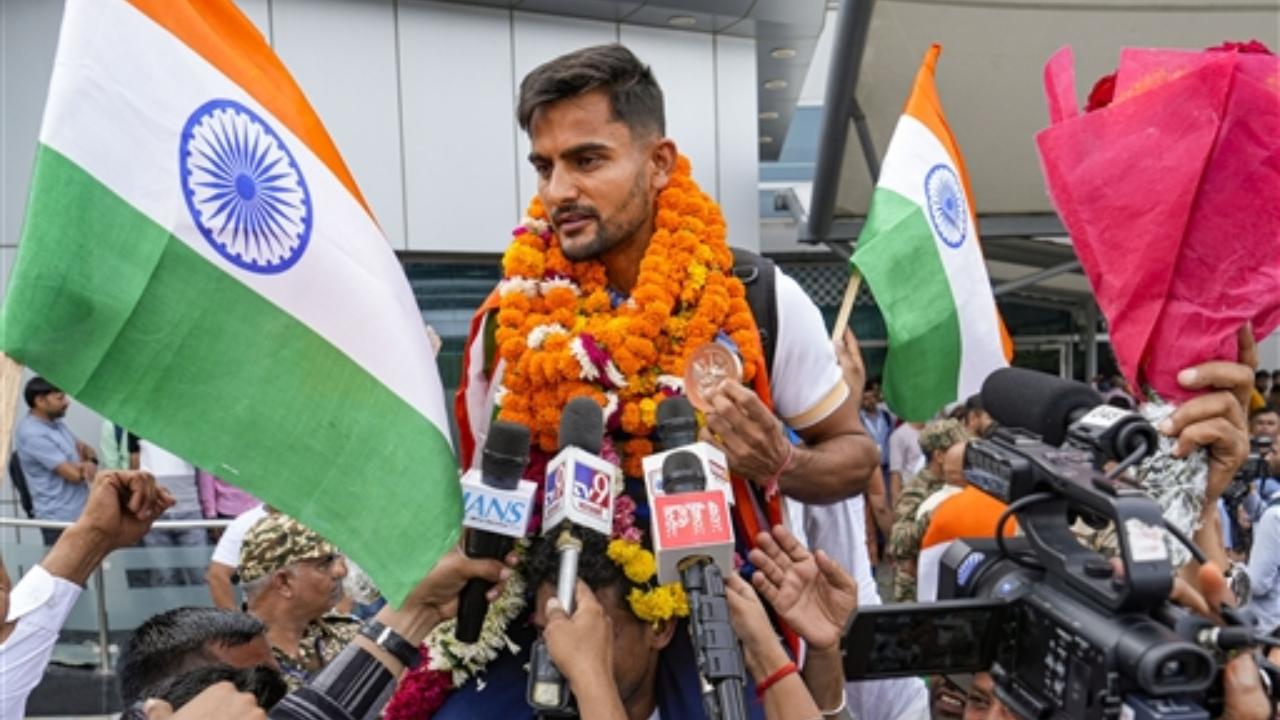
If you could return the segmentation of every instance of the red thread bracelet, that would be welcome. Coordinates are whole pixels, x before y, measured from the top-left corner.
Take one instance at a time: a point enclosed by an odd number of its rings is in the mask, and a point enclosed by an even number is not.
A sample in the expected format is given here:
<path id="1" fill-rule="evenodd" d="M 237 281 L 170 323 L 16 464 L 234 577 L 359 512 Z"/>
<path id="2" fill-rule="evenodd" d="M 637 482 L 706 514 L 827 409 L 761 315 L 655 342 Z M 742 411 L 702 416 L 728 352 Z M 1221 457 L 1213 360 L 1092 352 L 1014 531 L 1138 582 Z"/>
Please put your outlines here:
<path id="1" fill-rule="evenodd" d="M 770 500 L 779 493 L 779 480 L 781 476 L 789 467 L 793 461 L 795 456 L 795 445 L 789 442 L 787 444 L 787 454 L 783 462 L 776 472 L 767 480 L 765 487 L 765 494 L 766 500 Z"/>
<path id="2" fill-rule="evenodd" d="M 794 662 L 789 661 L 784 665 L 756 685 L 755 691 L 758 699 L 763 700 L 765 693 L 775 684 L 789 675 L 797 672 L 798 670 Z"/>

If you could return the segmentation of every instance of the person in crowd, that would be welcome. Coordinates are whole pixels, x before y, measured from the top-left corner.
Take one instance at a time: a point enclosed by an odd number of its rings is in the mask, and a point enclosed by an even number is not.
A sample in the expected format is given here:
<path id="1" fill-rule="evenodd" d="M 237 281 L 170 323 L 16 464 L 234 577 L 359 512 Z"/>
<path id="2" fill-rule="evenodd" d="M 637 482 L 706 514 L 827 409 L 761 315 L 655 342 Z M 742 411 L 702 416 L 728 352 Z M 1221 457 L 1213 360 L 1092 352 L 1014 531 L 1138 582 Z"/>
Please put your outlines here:
<path id="1" fill-rule="evenodd" d="M 926 465 L 926 458 L 920 450 L 919 439 L 924 423 L 907 421 L 900 424 L 891 434 L 889 444 L 889 496 L 891 506 L 897 503 L 907 481 L 914 477 Z"/>
<path id="2" fill-rule="evenodd" d="M 984 408 L 980 394 L 973 394 L 964 403 L 965 411 L 963 421 L 966 430 L 971 437 L 979 438 L 985 436 L 994 423 L 994 419 Z"/>
<path id="3" fill-rule="evenodd" d="M 963 720 L 1020 720 L 996 697 L 993 677 L 988 673 L 974 673 L 968 687 L 964 711 Z"/>
<path id="4" fill-rule="evenodd" d="M 104 420 L 101 429 L 99 447 L 101 454 L 101 469 L 140 469 L 140 441 L 137 435 L 130 432 L 122 426 L 114 423 L 109 420 Z"/>
<path id="5" fill-rule="evenodd" d="M 219 643 L 208 631 L 219 624 L 198 624 L 206 633 L 191 633 L 185 645 L 197 649 L 166 665 L 158 658 L 134 661 L 132 665 L 170 669 L 150 677 L 150 685 L 139 692 L 144 699 L 133 704 L 149 720 L 204 720 L 208 718 L 262 718 L 268 715 L 279 720 L 377 720 L 404 671 L 422 661 L 418 648 L 433 627 L 457 614 L 457 597 L 466 582 L 475 577 L 495 584 L 486 597 L 491 602 L 499 598 L 518 558 L 514 553 L 500 561 L 468 558 L 456 547 L 445 555 L 397 608 L 386 605 L 355 639 L 307 685 L 292 691 L 273 707 L 262 708 L 253 694 L 238 691 L 235 684 L 206 675 L 185 678 L 186 693 L 197 689 L 197 679 L 212 683 L 175 713 L 172 704 L 153 695 L 179 676 L 204 668 L 253 669 L 255 674 L 276 672 L 271 652 L 264 652 L 265 639 L 260 630 L 257 641 L 239 644 L 241 653 L 215 652 L 209 645 Z M 606 680 L 595 668 L 586 667 L 577 679 L 581 686 L 603 686 Z M 565 668 L 571 663 L 568 654 L 553 652 L 553 658 Z M 230 611 L 203 609 L 225 620 L 238 614 Z M 150 643 L 152 649 L 166 650 L 166 643 Z M 148 643 L 139 643 L 131 650 L 136 653 Z M 592 716 L 616 720 L 603 712 Z M 581 649 L 586 644 L 578 641 L 570 646 Z M 596 632 L 578 634 L 595 639 Z"/>
<path id="6" fill-rule="evenodd" d="M 889 438 L 894 428 L 894 417 L 882 404 L 879 378 L 872 378 L 867 381 L 861 396 L 859 416 L 864 428 L 874 441 L 879 452 L 881 469 L 885 478 L 888 476 Z M 851 332 L 847 327 L 839 342 L 846 345 L 850 342 Z M 837 356 L 842 351 L 838 347 Z"/>
<path id="7" fill-rule="evenodd" d="M 151 441 L 142 438 L 140 445 L 140 465 L 155 476 L 158 483 L 166 487 L 175 498 L 176 503 L 161 520 L 202 520 L 194 466 L 190 463 Z M 203 528 L 154 530 L 143 539 L 143 544 L 148 547 L 189 547 L 207 544 L 207 533 Z M 163 579 L 156 581 L 162 584 L 199 584 L 199 578 L 189 578 L 171 568 L 172 572 L 162 571 Z"/>
<path id="8" fill-rule="evenodd" d="M 257 498 L 211 473 L 202 469 L 196 469 L 196 476 L 199 500 L 203 517 L 207 519 L 233 519 L 262 504 Z"/>
<path id="9" fill-rule="evenodd" d="M 258 504 L 236 517 L 227 527 L 219 538 L 212 554 L 206 570 L 205 578 L 214 607 L 231 610 L 237 608 L 234 580 L 240 560 L 241 550 L 245 535 L 252 526 L 270 511 L 264 504 Z"/>
<path id="10" fill-rule="evenodd" d="M 787 718 L 851 718 L 845 685 L 840 640 L 858 605 L 859 590 L 853 577 L 821 550 L 811 554 L 783 525 L 757 535 L 757 547 L 750 552 L 750 561 L 756 568 L 749 584 L 736 574 L 726 580 L 728 602 L 734 629 L 742 644 L 745 662 L 757 686 L 757 694 L 763 692 L 766 717 L 772 720 Z M 793 666 L 768 619 L 760 597 L 806 642 L 802 677 L 808 693 L 782 687 Z M 765 690 L 759 690 L 765 683 L 771 683 Z"/>
<path id="11" fill-rule="evenodd" d="M 929 677 L 930 701 L 930 720 L 964 720 L 964 715 L 966 708 L 968 675 L 952 675 L 936 674 Z"/>
<path id="12" fill-rule="evenodd" d="M 913 602 L 916 597 L 917 563 L 921 540 L 927 525 L 918 517 L 917 512 L 924 501 L 947 484 L 943 476 L 943 460 L 949 448 L 968 439 L 963 427 L 956 419 L 933 420 L 920 431 L 919 446 L 928 463 L 906 485 L 894 506 L 894 524 L 889 541 L 888 554 L 895 563 L 894 598 L 895 602 Z"/>
<path id="13" fill-rule="evenodd" d="M 158 516 L 173 503 L 172 497 L 155 483 L 153 477 L 144 472 L 108 471 L 100 474 L 93 480 L 80 516 L 57 540 L 42 561 L 30 569 L 10 591 L 8 577 L 0 563 L 0 681 L 0 718 L 23 718 L 27 698 L 40 681 L 49 662 L 61 628 L 91 574 L 113 550 L 136 544 Z"/>
<path id="14" fill-rule="evenodd" d="M 182 673 L 215 666 L 243 669 L 265 666 L 280 670 L 265 634 L 266 627 L 261 620 L 245 613 L 207 607 L 179 607 L 154 615 L 138 626 L 123 647 L 116 671 L 123 705 L 128 708 L 149 697 L 160 697 L 159 688 Z"/>
<path id="15" fill-rule="evenodd" d="M 917 601 L 926 602 L 936 600 L 939 563 L 946 550 L 954 540 L 962 538 L 994 538 L 999 518 L 1008 506 L 969 483 L 963 474 L 967 442 L 958 442 L 946 451 L 943 462 L 943 475 L 947 486 L 925 500 L 917 511 L 917 518 L 925 523 L 926 528 L 921 540 L 921 547 L 918 560 Z M 1017 520 L 1009 519 L 1004 534 L 1011 537 L 1017 530 Z"/>
<path id="16" fill-rule="evenodd" d="M 1255 377 L 1254 388 L 1258 394 L 1265 397 L 1269 392 L 1271 385 L 1271 373 L 1266 370 L 1260 369 L 1255 372 Z"/>
<path id="17" fill-rule="evenodd" d="M 360 623 L 352 617 L 330 612 L 342 597 L 341 579 L 346 575 L 345 561 L 335 546 L 296 520 L 282 513 L 266 514 L 250 528 L 244 539 L 238 572 L 244 591 L 249 613 L 263 622 L 272 651 L 291 689 L 301 687 L 334 658 L 359 633 Z"/>
<path id="18" fill-rule="evenodd" d="M 1251 604 L 1258 619 L 1260 632 L 1270 632 L 1280 626 L 1280 483 L 1262 483 L 1262 510 L 1254 529 L 1254 540 L 1246 567 L 1250 580 Z"/>
<path id="19" fill-rule="evenodd" d="M 92 448 L 74 436 L 63 420 L 70 404 L 66 394 L 43 378 L 36 375 L 24 387 L 24 400 L 30 412 L 18 423 L 14 440 L 15 451 L 33 501 L 34 518 L 45 520 L 74 521 L 81 514 L 89 494 L 89 482 L 97 473 L 97 454 Z M 52 546 L 63 531 L 55 528 L 41 528 L 45 545 Z"/>

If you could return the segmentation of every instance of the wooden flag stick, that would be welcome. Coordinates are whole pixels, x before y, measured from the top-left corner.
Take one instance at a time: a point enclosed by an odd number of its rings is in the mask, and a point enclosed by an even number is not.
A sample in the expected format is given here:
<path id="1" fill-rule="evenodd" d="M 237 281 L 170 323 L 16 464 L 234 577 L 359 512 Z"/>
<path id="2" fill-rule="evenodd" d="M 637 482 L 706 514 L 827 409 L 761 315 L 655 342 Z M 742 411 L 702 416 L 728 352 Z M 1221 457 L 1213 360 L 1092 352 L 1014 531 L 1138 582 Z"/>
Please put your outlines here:
<path id="1" fill-rule="evenodd" d="M 23 367 L 4 353 L 0 351 L 0 459 L 1 467 L 7 467 L 14 424 L 16 405 Z"/>
<path id="2" fill-rule="evenodd" d="M 850 278 L 832 330 L 832 341 L 836 342 L 841 336 L 844 329 L 848 324 L 860 285 L 862 277 L 857 267 L 853 266 Z"/>

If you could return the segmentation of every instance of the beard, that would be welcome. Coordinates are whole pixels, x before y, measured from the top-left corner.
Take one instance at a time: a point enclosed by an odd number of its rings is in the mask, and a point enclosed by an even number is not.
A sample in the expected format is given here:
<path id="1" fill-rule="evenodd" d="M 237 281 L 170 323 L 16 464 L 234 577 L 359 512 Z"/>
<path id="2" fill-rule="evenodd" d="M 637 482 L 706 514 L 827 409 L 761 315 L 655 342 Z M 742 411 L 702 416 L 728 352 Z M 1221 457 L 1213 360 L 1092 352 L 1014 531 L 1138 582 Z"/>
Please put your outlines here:
<path id="1" fill-rule="evenodd" d="M 567 205 L 557 208 L 552 216 L 553 225 L 558 225 L 558 219 L 566 215 L 573 214 L 589 216 L 595 220 L 595 235 L 586 241 L 568 245 L 561 236 L 561 250 L 568 259 L 576 262 L 596 258 L 635 236 L 649 219 L 652 212 L 645 193 L 646 179 L 643 174 L 637 174 L 636 179 L 622 205 L 610 219 L 603 218 L 595 207 L 579 205 Z"/>

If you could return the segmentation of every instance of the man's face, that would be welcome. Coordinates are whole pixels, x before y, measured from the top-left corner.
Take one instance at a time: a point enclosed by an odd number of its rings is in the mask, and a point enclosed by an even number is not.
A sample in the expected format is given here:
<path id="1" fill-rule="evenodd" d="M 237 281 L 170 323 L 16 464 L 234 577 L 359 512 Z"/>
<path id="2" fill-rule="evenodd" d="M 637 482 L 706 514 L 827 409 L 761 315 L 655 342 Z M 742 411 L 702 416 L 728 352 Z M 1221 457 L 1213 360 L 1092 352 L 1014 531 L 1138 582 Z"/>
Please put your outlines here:
<path id="1" fill-rule="evenodd" d="M 861 405 L 862 409 L 870 413 L 876 412 L 880 397 L 879 388 L 874 386 L 869 386 L 863 391 Z"/>
<path id="2" fill-rule="evenodd" d="M 672 638 L 674 623 L 666 623 L 660 630 L 638 619 L 626 605 L 617 587 L 607 587 L 593 592 L 610 619 L 613 632 L 613 673 L 623 705 L 627 706 L 649 685 L 651 690 L 655 680 L 658 653 Z M 535 595 L 536 609 L 531 621 L 540 631 L 545 625 L 544 609 L 547 600 L 555 594 L 555 587 L 549 583 L 543 583 Z"/>
<path id="3" fill-rule="evenodd" d="M 1259 374 L 1255 376 L 1255 389 L 1261 394 L 1266 394 L 1270 384 L 1270 376 L 1267 374 Z"/>
<path id="4" fill-rule="evenodd" d="M 265 634 L 260 634 L 250 641 L 239 645 L 229 645 L 213 643 L 207 646 L 208 652 L 219 662 L 238 669 L 252 668 L 263 664 L 279 671 L 279 666 L 275 658 Z"/>
<path id="5" fill-rule="evenodd" d="M 294 563 L 290 572 L 292 593 L 291 601 L 300 616 L 317 619 L 332 608 L 342 597 L 342 580 L 348 571 L 342 555 L 333 554 L 321 558 L 304 560 Z"/>
<path id="6" fill-rule="evenodd" d="M 62 418 L 66 413 L 69 406 L 69 401 L 64 393 L 60 391 L 56 391 L 39 396 L 35 398 L 35 407 L 41 411 L 45 416 L 52 420 Z"/>
<path id="7" fill-rule="evenodd" d="M 1272 412 L 1258 413 L 1251 421 L 1250 433 L 1254 437 L 1269 437 L 1275 440 L 1280 432 L 1280 414 Z"/>
<path id="8" fill-rule="evenodd" d="M 989 673 L 976 673 L 968 694 L 964 715 L 964 720 L 1017 720 L 1016 716 L 1011 713 L 995 696 L 993 679 Z"/>
<path id="9" fill-rule="evenodd" d="M 930 703 L 932 720 L 961 720 L 965 711 L 965 696 L 963 690 L 944 675 L 935 675 L 930 678 Z"/>
<path id="10" fill-rule="evenodd" d="M 538 194 L 559 237 L 561 250 L 573 261 L 593 258 L 632 241 L 646 241 L 651 233 L 656 192 L 665 184 L 665 176 L 658 173 L 649 153 L 656 138 L 634 137 L 628 125 L 613 119 L 607 93 L 601 89 L 549 104 L 534 111 L 529 130 L 532 149 L 529 158 L 538 175 Z"/>

